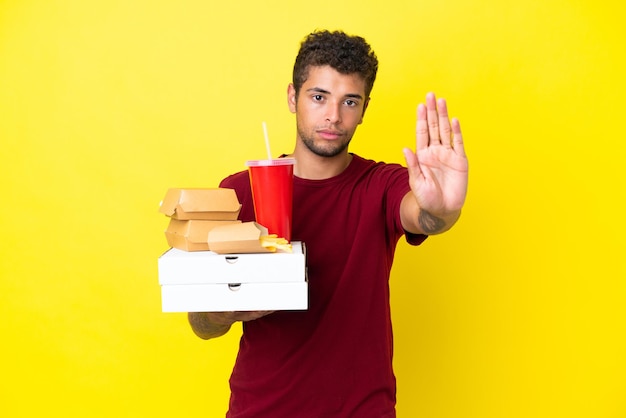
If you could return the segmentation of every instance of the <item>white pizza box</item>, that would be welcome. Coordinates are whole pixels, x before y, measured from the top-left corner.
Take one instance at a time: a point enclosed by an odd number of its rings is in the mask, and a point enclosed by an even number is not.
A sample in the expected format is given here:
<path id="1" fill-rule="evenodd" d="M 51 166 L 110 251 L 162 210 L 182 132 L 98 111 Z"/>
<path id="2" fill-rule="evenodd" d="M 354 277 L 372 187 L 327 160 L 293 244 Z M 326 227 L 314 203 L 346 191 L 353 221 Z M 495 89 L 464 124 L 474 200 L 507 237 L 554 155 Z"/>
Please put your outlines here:
<path id="1" fill-rule="evenodd" d="M 281 310 L 306 310 L 308 306 L 308 291 L 307 280 L 290 282 L 274 283 L 208 284 L 174 285 L 161 285 L 162 307 L 162 312 L 211 312 L 234 311 Z"/>
<path id="2" fill-rule="evenodd" d="M 159 257 L 158 264 L 159 282 L 161 286 L 162 312 L 204 312 L 227 311 L 272 310 L 306 310 L 308 306 L 308 285 L 306 271 L 306 248 L 303 242 L 293 241 L 291 253 L 281 252 L 265 253 L 219 254 L 209 251 L 189 252 L 172 248 Z"/>
<path id="3" fill-rule="evenodd" d="M 220 254 L 210 251 L 189 252 L 174 248 L 171 248 L 158 258 L 158 276 L 160 285 L 218 284 L 304 282 L 306 266 L 306 251 L 304 243 L 295 240 L 292 244 L 292 253 L 283 252 L 263 253 Z"/>

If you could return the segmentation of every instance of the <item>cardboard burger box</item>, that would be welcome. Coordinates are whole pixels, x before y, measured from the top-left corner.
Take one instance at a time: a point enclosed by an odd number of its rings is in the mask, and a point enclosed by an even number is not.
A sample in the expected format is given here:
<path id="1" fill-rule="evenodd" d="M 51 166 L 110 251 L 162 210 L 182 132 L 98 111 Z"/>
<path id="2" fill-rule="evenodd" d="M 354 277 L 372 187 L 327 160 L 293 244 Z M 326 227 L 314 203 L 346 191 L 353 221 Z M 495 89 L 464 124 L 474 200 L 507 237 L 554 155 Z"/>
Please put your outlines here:
<path id="1" fill-rule="evenodd" d="M 208 237 L 209 233 L 212 229 L 217 227 L 241 222 L 239 220 L 221 221 L 199 220 L 180 220 L 171 218 L 169 222 L 168 226 L 165 232 L 168 246 L 186 251 L 206 251 L 210 250 L 208 242 Z"/>
<path id="2" fill-rule="evenodd" d="M 165 235 L 169 246 L 175 248 L 187 251 L 208 251 L 208 232 L 214 227 L 241 222 L 237 219 L 241 206 L 233 189 L 219 188 L 169 188 L 160 206 L 159 211 L 171 218 L 166 230 Z"/>
<path id="3" fill-rule="evenodd" d="M 237 220 L 241 207 L 234 190 L 225 188 L 215 188 L 211 189 L 203 188 L 169 188 L 162 202 L 159 211 L 173 219 L 184 220 Z"/>
<path id="4" fill-rule="evenodd" d="M 292 252 L 260 252 L 269 250 L 260 246 L 259 236 L 268 232 L 265 228 L 254 222 L 215 227 L 209 233 L 209 248 L 215 247 L 218 252 L 212 251 L 187 252 L 173 247 L 158 258 L 158 272 L 161 291 L 163 312 L 204 312 L 227 311 L 277 310 L 306 310 L 308 306 L 308 286 L 306 272 L 306 248 L 303 242 L 292 242 Z"/>

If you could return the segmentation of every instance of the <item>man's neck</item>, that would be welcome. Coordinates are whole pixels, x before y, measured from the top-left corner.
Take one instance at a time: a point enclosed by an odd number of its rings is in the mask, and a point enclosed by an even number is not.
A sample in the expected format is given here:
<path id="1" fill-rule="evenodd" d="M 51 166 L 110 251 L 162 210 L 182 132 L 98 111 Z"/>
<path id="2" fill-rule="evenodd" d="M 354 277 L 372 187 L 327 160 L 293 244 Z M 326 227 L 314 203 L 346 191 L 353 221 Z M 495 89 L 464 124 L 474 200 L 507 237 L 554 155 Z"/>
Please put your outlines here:
<path id="1" fill-rule="evenodd" d="M 349 165 L 352 160 L 352 155 L 346 151 L 334 157 L 324 157 L 316 155 L 309 150 L 296 147 L 293 154 L 288 156 L 296 159 L 296 163 L 294 169 L 294 175 L 300 178 L 312 180 L 321 180 L 331 178 L 336 176 L 343 172 Z"/>

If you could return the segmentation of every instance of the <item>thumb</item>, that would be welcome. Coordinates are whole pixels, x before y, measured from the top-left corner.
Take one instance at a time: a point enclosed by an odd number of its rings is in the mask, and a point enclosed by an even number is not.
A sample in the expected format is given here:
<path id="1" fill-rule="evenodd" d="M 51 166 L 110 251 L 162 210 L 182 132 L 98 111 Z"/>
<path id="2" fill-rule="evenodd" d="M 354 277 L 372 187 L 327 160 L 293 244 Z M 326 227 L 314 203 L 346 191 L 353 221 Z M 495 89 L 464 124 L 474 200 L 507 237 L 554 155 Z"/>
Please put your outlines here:
<path id="1" fill-rule="evenodd" d="M 407 166 L 410 178 L 414 178 L 421 174 L 421 170 L 417 156 L 412 150 L 408 148 L 403 148 L 403 152 Z"/>

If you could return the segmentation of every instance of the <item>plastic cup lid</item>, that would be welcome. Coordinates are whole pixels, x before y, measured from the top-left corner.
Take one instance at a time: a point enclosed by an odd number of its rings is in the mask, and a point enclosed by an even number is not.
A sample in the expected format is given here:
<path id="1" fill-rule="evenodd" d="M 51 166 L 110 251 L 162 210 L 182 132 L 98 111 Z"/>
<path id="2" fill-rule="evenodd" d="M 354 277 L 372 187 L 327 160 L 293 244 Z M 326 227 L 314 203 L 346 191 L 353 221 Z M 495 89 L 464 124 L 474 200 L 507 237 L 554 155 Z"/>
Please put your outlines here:
<path id="1" fill-rule="evenodd" d="M 266 160 L 252 160 L 246 161 L 246 166 L 250 167 L 263 166 L 278 166 L 291 165 L 295 164 L 295 158 L 276 158 L 278 159 Z"/>

